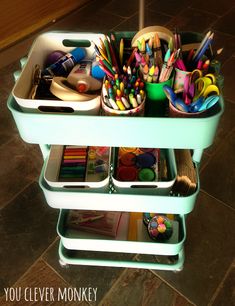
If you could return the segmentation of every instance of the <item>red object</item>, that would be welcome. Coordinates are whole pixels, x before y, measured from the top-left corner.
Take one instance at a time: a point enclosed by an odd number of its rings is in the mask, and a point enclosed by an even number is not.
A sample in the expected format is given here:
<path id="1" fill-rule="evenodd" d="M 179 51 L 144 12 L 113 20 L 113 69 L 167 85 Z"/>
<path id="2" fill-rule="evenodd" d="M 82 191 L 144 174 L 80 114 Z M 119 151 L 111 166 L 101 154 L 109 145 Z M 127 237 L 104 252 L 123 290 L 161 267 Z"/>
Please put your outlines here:
<path id="1" fill-rule="evenodd" d="M 131 166 L 135 165 L 136 159 L 136 155 L 133 153 L 130 152 L 123 154 L 120 159 L 121 163 L 126 166 Z"/>
<path id="2" fill-rule="evenodd" d="M 78 84 L 77 84 L 76 88 L 78 92 L 82 93 L 87 91 L 87 89 L 88 89 L 86 84 L 82 83 Z"/>
<path id="3" fill-rule="evenodd" d="M 134 167 L 127 167 L 123 166 L 118 168 L 117 178 L 121 181 L 135 181 L 137 177 L 137 169 Z"/>

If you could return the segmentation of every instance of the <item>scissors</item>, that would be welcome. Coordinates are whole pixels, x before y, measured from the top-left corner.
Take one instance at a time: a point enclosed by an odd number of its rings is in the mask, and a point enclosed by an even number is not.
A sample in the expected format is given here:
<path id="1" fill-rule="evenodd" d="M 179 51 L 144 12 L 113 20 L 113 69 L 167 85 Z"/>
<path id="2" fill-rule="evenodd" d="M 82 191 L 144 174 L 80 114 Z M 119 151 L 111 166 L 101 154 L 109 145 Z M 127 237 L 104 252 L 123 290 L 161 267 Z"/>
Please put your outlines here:
<path id="1" fill-rule="evenodd" d="M 191 112 L 195 113 L 196 112 L 200 112 L 210 108 L 216 104 L 219 100 L 219 95 L 212 95 L 206 98 L 201 97 L 197 100 L 194 102 L 190 104 L 188 111 Z"/>
<path id="2" fill-rule="evenodd" d="M 37 90 L 38 87 L 41 79 L 41 70 L 39 65 L 37 63 L 34 67 L 33 71 L 32 82 L 32 87 L 30 91 L 29 98 L 30 99 L 35 99 Z"/>
<path id="3" fill-rule="evenodd" d="M 219 95 L 213 95 L 209 96 L 206 98 L 202 96 L 200 97 L 195 101 L 188 105 L 186 105 L 184 101 L 176 96 L 176 95 L 171 87 L 167 85 L 166 85 L 162 87 L 167 97 L 174 106 L 175 107 L 180 111 L 194 113 L 203 111 L 210 108 L 216 104 L 219 100 Z"/>
<path id="4" fill-rule="evenodd" d="M 190 84 L 194 83 L 195 85 L 195 94 L 193 100 L 194 101 L 198 100 L 198 98 L 202 96 L 206 98 L 207 97 L 211 95 L 219 95 L 220 93 L 219 88 L 215 85 L 216 83 L 216 79 L 214 75 L 212 74 L 206 74 L 204 77 L 201 70 L 197 69 L 196 69 L 194 70 L 193 70 L 190 76 Z"/>
<path id="5" fill-rule="evenodd" d="M 166 95 L 170 102 L 171 103 L 173 104 L 175 108 L 179 109 L 180 111 L 187 112 L 189 111 L 189 108 L 182 99 L 178 98 L 171 87 L 167 85 L 165 85 L 164 84 L 163 89 Z"/>

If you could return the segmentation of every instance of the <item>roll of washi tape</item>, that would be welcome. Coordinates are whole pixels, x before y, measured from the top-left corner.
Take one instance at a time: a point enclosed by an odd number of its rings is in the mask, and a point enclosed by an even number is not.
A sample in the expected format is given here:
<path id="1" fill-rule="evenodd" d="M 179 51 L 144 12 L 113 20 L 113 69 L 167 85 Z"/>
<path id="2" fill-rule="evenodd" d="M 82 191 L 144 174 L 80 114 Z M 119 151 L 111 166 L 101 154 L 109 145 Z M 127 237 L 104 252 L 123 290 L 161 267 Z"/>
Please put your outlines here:
<path id="1" fill-rule="evenodd" d="M 141 41 L 143 38 L 145 41 L 148 40 L 156 34 L 154 33 L 157 33 L 160 39 L 164 40 L 167 42 L 168 42 L 172 39 L 174 42 L 174 35 L 171 31 L 164 27 L 160 26 L 150 26 L 142 29 L 138 32 L 135 35 L 132 40 L 132 47 L 137 47 L 138 45 L 138 41 Z"/>

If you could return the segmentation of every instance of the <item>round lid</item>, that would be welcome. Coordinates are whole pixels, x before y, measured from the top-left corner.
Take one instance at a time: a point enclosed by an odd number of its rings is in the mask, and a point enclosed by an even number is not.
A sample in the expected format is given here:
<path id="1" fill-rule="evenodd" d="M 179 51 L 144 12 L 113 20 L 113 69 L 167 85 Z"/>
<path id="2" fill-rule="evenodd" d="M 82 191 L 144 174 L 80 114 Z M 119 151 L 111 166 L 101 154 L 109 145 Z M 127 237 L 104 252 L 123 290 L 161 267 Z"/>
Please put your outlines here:
<path id="1" fill-rule="evenodd" d="M 117 178 L 121 181 L 135 181 L 137 176 L 137 169 L 134 167 L 129 167 L 123 166 L 118 168 Z"/>
<path id="2" fill-rule="evenodd" d="M 84 83 L 78 83 L 76 87 L 77 91 L 80 93 L 86 92 L 88 90 L 88 86 Z"/>
<path id="3" fill-rule="evenodd" d="M 148 168 L 144 168 L 140 170 L 138 176 L 139 180 L 142 181 L 153 181 L 155 178 L 155 173 L 152 169 Z"/>
<path id="4" fill-rule="evenodd" d="M 121 163 L 126 166 L 131 166 L 135 165 L 136 159 L 136 155 L 134 153 L 131 152 L 123 154 L 120 158 Z"/>
<path id="5" fill-rule="evenodd" d="M 139 167 L 142 168 L 152 167 L 155 164 L 156 160 L 155 156 L 152 153 L 148 152 L 146 153 L 140 154 L 136 157 L 136 161 Z"/>

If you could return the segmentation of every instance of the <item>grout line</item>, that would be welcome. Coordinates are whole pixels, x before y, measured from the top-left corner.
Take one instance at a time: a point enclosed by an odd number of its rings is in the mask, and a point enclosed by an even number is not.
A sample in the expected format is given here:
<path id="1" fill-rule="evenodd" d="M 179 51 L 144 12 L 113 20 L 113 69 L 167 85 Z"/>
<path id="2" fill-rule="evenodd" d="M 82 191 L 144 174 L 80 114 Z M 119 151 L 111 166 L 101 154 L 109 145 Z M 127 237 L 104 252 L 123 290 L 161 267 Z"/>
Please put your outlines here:
<path id="1" fill-rule="evenodd" d="M 192 302 L 189 298 L 184 295 L 177 289 L 166 280 L 158 274 L 153 270 L 149 270 L 156 276 L 164 283 L 172 289 L 182 297 L 186 299 L 187 301 L 193 305 L 197 306 L 196 304 Z M 174 273 L 173 271 L 170 272 Z"/>
<path id="2" fill-rule="evenodd" d="M 102 298 L 99 303 L 98 306 L 101 305 L 101 304 L 105 299 L 107 297 L 111 294 L 114 289 L 114 288 L 120 281 L 122 277 L 126 272 L 128 269 L 129 268 L 124 268 L 124 269 L 120 274 L 118 278 L 116 280 L 111 287 Z M 133 258 L 134 259 L 136 256 L 133 257 Z"/>
<path id="3" fill-rule="evenodd" d="M 31 268 L 35 266 L 38 262 L 39 260 L 43 260 L 44 261 L 42 257 L 42 256 L 46 251 L 47 250 L 48 250 L 50 246 L 48 247 L 47 247 L 45 251 L 39 256 L 37 258 L 29 267 L 17 280 L 13 283 L 12 287 L 13 287 L 24 278 L 25 275 L 29 272 Z M 51 243 L 52 245 L 57 239 L 57 238 Z"/>
<path id="4" fill-rule="evenodd" d="M 228 204 L 219 199 L 205 191 L 204 189 L 200 188 L 200 191 L 214 199 L 223 205 L 227 208 L 232 209 L 230 210 L 235 211 L 235 208 L 234 208 Z"/>
<path id="5" fill-rule="evenodd" d="M 230 265 L 221 281 L 214 293 L 211 299 L 208 304 L 208 306 L 212 306 L 214 301 L 215 301 L 216 298 L 219 294 L 221 290 L 228 275 L 232 269 L 233 267 L 234 269 L 235 262 L 233 261 Z"/>
<path id="6" fill-rule="evenodd" d="M 209 153 L 205 152 L 205 153 L 208 157 L 209 160 L 205 163 L 206 164 L 202 166 L 204 167 L 200 167 L 200 174 L 201 174 L 203 170 L 204 172 L 205 167 L 208 166 L 208 165 L 212 158 L 216 155 L 227 140 L 235 131 L 235 128 L 232 128 L 230 132 L 227 133 L 227 136 L 226 134 L 220 142 L 219 140 L 219 143 L 216 148 L 213 149 L 213 152 Z M 215 143 L 213 141 L 213 144 L 211 146 Z M 208 149 L 210 148 L 209 146 Z M 232 103 L 234 103 L 233 101 Z"/>
<path id="7" fill-rule="evenodd" d="M 33 180 L 31 181 L 23 187 L 20 191 L 13 195 L 13 197 L 4 204 L 0 209 L 0 211 L 4 209 L 8 205 L 12 202 L 22 193 L 32 184 L 36 182 L 36 180 Z"/>

